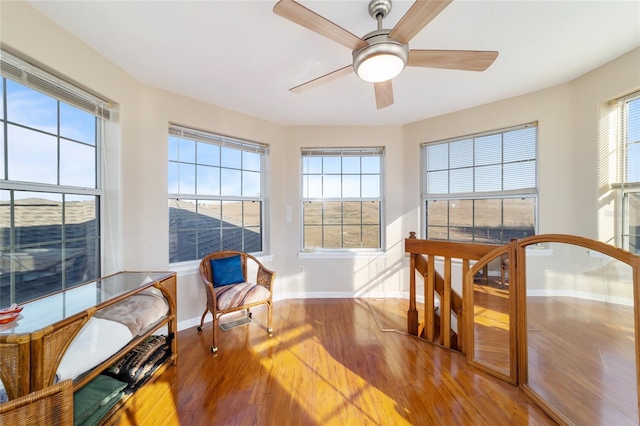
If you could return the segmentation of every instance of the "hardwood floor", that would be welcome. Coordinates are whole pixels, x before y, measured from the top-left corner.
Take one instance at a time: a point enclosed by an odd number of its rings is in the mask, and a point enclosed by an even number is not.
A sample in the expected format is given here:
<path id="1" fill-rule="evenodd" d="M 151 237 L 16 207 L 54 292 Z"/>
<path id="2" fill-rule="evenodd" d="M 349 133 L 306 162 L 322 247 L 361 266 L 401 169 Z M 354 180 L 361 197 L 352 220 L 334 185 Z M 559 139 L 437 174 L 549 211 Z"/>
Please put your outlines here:
<path id="1" fill-rule="evenodd" d="M 435 425 L 547 425 L 555 423 L 517 388 L 467 366 L 463 356 L 401 333 L 381 331 L 378 324 L 384 329 L 389 329 L 400 321 L 406 326 L 406 308 L 400 303 L 387 303 L 388 309 L 385 319 L 375 319 L 367 301 L 360 299 L 306 299 L 278 301 L 274 305 L 274 337 L 268 338 L 265 330 L 266 310 L 254 311 L 254 322 L 220 333 L 219 352 L 215 356 L 210 352 L 212 323 L 207 323 L 201 334 L 193 327 L 178 334 L 179 351 L 176 382 L 175 405 L 182 425 Z"/>

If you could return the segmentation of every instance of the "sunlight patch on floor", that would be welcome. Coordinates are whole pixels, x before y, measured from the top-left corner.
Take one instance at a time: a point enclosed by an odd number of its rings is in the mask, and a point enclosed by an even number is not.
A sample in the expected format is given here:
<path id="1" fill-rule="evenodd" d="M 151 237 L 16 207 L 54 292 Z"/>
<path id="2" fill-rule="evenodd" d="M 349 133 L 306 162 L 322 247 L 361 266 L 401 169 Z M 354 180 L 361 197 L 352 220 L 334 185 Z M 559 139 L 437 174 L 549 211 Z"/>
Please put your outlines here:
<path id="1" fill-rule="evenodd" d="M 316 424 L 391 424 L 398 425 L 409 424 L 403 416 L 408 412 L 406 408 L 336 360 L 329 351 L 320 344 L 314 333 L 312 324 L 295 328 L 255 345 L 256 352 L 262 352 L 269 349 L 279 350 L 277 366 L 268 357 L 261 360 L 264 368 L 270 369 L 272 376 L 282 388 L 287 390 L 293 403 L 299 405 Z M 313 340 L 314 353 L 309 357 L 307 348 L 309 339 Z M 300 354 L 307 354 L 306 358 Z M 306 370 L 303 374 L 299 370 Z"/>

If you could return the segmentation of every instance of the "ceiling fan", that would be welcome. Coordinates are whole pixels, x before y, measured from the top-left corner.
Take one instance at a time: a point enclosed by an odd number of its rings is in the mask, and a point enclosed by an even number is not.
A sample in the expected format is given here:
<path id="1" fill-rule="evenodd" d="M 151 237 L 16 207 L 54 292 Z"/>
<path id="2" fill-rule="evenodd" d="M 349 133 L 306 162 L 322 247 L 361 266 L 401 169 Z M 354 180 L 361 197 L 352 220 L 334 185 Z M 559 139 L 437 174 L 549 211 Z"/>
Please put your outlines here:
<path id="1" fill-rule="evenodd" d="M 473 71 L 484 71 L 492 64 L 498 55 L 498 51 L 440 50 L 425 50 L 409 49 L 408 42 L 432 20 L 450 4 L 452 0 L 417 0 L 392 30 L 382 29 L 382 20 L 391 11 L 391 0 L 371 0 L 368 7 L 370 16 L 377 21 L 377 29 L 360 38 L 293 0 L 280 0 L 273 8 L 274 13 L 352 49 L 353 63 L 290 89 L 291 92 L 298 93 L 355 71 L 360 78 L 374 84 L 377 108 L 382 109 L 393 104 L 392 78 L 396 76 L 407 66 L 453 69 Z"/>

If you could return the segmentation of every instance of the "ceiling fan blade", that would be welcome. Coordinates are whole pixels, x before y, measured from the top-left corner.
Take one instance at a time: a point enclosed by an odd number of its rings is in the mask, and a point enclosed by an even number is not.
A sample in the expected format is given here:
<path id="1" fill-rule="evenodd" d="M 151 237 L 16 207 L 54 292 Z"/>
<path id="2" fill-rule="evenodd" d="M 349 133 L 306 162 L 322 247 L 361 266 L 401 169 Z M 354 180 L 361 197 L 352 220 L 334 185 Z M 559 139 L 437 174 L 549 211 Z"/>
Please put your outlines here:
<path id="1" fill-rule="evenodd" d="M 494 51 L 477 51 L 455 50 L 412 50 L 409 51 L 407 66 L 424 67 L 454 69 L 472 71 L 484 71 L 493 63 L 500 52 Z"/>
<path id="2" fill-rule="evenodd" d="M 432 20 L 450 4 L 452 0 L 417 0 L 405 14 L 388 35 L 404 44 L 406 44 Z"/>
<path id="3" fill-rule="evenodd" d="M 374 87 L 376 100 L 377 109 L 382 109 L 391 105 L 394 103 L 393 94 L 392 80 L 388 80 L 383 82 L 374 83 Z"/>
<path id="4" fill-rule="evenodd" d="M 281 0 L 273 8 L 274 13 L 341 44 L 353 50 L 356 50 L 368 44 L 355 35 L 298 3 L 292 0 Z"/>
<path id="5" fill-rule="evenodd" d="M 300 93 L 312 88 L 318 85 L 326 83 L 353 72 L 353 65 L 349 65 L 344 67 L 309 81 L 288 90 L 295 93 Z"/>

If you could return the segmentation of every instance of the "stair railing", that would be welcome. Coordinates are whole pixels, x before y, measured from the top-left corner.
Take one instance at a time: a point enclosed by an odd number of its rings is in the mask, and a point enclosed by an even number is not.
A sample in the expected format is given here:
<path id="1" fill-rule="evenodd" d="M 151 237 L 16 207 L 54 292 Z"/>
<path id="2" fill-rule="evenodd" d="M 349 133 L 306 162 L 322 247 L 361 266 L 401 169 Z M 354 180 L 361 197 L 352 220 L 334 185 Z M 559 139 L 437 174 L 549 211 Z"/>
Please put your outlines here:
<path id="1" fill-rule="evenodd" d="M 456 277 L 461 284 L 462 278 L 470 268 L 470 261 L 476 261 L 497 247 L 492 245 L 456 243 L 449 242 L 417 239 L 415 232 L 411 232 L 409 238 L 405 239 L 405 251 L 410 254 L 410 288 L 407 330 L 409 334 L 422 337 L 431 342 L 465 353 L 465 346 L 466 342 L 465 333 L 467 329 L 464 318 L 464 301 L 452 288 L 452 279 Z M 424 323 L 419 322 L 419 314 L 416 301 L 416 274 L 424 279 Z M 461 276 L 454 277 L 452 273 L 452 259 L 461 259 L 462 271 Z M 436 271 L 436 259 L 442 259 L 444 270 L 442 275 Z M 457 330 L 452 330 L 452 312 L 457 318 Z M 435 304 L 436 294 L 440 299 L 439 315 L 436 311 Z M 452 335 L 454 338 L 452 347 Z"/>

